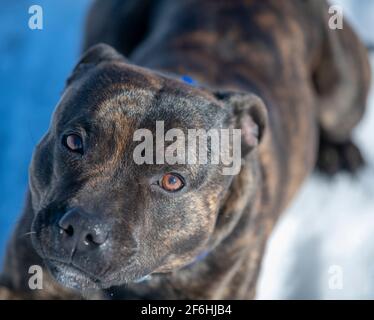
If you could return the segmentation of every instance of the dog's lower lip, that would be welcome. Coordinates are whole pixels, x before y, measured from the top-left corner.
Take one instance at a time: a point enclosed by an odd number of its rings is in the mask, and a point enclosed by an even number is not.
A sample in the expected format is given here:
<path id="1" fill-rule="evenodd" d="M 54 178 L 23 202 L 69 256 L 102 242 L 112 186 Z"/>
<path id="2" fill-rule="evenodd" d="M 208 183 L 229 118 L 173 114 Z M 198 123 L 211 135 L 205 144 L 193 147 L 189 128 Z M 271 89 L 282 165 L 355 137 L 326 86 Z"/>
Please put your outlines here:
<path id="1" fill-rule="evenodd" d="M 77 274 L 83 278 L 86 278 L 95 283 L 99 283 L 100 281 L 101 280 L 97 277 L 92 275 L 78 267 L 73 264 L 74 263 L 69 262 L 65 262 L 53 259 L 47 259 L 46 261 L 48 266 L 51 267 L 51 266 L 59 268 L 68 268 L 72 270 L 77 273 Z"/>

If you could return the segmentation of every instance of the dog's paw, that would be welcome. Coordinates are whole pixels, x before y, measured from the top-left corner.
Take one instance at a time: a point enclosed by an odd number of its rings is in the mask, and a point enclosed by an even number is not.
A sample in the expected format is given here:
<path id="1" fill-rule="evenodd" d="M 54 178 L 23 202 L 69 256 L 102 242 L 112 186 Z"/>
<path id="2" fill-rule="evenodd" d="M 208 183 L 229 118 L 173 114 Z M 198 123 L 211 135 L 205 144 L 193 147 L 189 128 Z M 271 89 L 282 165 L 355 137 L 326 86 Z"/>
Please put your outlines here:
<path id="1" fill-rule="evenodd" d="M 341 171 L 346 171 L 352 174 L 356 174 L 365 164 L 365 161 L 358 147 L 351 141 L 340 143 L 334 143 L 323 141 L 321 141 L 319 149 L 318 159 L 317 163 L 317 167 L 321 172 L 331 176 L 336 174 Z"/>

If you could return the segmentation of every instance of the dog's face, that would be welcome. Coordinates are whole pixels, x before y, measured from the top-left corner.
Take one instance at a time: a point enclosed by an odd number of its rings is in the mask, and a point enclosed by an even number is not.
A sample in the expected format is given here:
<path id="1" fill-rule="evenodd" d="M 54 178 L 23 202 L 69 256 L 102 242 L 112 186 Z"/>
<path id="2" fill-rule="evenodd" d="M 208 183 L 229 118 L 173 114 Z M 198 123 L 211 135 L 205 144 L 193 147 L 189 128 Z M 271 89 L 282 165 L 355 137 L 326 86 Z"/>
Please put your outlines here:
<path id="1" fill-rule="evenodd" d="M 76 68 L 58 105 L 48 132 L 36 148 L 30 169 L 30 187 L 35 218 L 32 226 L 34 247 L 43 259 L 54 277 L 64 285 L 78 289 L 93 288 L 104 288 L 137 280 L 153 272 L 160 273 L 178 269 L 194 261 L 196 256 L 208 249 L 206 245 L 214 232 L 217 216 L 233 177 L 221 174 L 222 164 L 137 164 L 134 160 L 134 151 L 140 142 L 133 139 L 136 129 L 148 129 L 155 134 L 156 121 L 164 121 L 164 131 L 176 127 L 187 133 L 187 129 L 242 128 L 244 133 L 243 154 L 254 147 L 258 139 L 258 129 L 263 130 L 265 112 L 262 105 L 250 97 L 243 97 L 244 104 L 236 108 L 230 105 L 229 99 L 144 69 L 130 65 L 113 49 L 104 45 L 98 45 L 88 51 Z M 155 147 L 152 151 L 155 157 L 158 151 Z"/>

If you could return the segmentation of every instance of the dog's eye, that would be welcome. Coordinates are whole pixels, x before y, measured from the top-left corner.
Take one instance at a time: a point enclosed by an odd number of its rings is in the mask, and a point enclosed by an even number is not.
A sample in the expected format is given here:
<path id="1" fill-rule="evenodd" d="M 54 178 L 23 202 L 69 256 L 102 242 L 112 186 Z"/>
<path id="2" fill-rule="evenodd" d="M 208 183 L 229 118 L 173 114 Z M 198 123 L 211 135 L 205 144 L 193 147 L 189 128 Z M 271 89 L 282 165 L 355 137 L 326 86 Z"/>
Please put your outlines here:
<path id="1" fill-rule="evenodd" d="M 64 136 L 63 143 L 70 151 L 77 152 L 83 154 L 83 141 L 81 137 L 79 135 L 75 134 L 71 134 Z"/>
<path id="2" fill-rule="evenodd" d="M 170 192 L 174 192 L 178 191 L 184 187 L 184 184 L 182 178 L 177 175 L 172 173 L 168 173 L 163 176 L 160 182 L 160 186 L 165 190 Z"/>

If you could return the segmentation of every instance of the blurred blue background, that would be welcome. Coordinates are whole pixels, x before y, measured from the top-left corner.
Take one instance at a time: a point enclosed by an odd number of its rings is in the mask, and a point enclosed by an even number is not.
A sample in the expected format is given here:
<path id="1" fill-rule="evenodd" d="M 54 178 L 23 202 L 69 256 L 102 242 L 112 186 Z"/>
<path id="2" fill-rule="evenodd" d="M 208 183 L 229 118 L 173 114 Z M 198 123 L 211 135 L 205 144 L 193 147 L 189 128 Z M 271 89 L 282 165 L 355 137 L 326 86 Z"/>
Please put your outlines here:
<path id="1" fill-rule="evenodd" d="M 0 21 L 0 144 L 1 151 L 0 167 L 0 262 L 2 259 L 6 242 L 22 208 L 27 184 L 27 176 L 28 166 L 34 146 L 48 128 L 51 115 L 63 89 L 65 80 L 72 69 L 79 56 L 85 15 L 90 1 L 86 0 L 65 0 L 61 1 L 41 0 L 36 1 L 18 0 L 1 0 Z M 32 4 L 37 4 L 43 7 L 44 23 L 43 30 L 31 30 L 28 26 L 28 21 L 31 15 L 27 12 Z"/>
<path id="2" fill-rule="evenodd" d="M 276 298 L 344 298 L 374 298 L 374 150 L 373 146 L 374 128 L 374 96 L 372 93 L 370 106 L 364 120 L 355 133 L 355 139 L 365 155 L 368 165 L 362 174 L 355 178 L 342 174 L 329 181 L 314 174 L 305 184 L 294 204 L 283 216 L 273 234 L 268 247 L 259 284 L 258 297 L 263 299 Z M 65 81 L 75 64 L 80 53 L 84 19 L 91 0 L 35 0 L 0 0 L 0 151 L 0 262 L 2 261 L 7 240 L 21 211 L 27 186 L 27 171 L 33 148 L 48 128 L 51 115 L 63 89 Z M 333 0 L 344 6 L 344 11 L 366 43 L 374 45 L 374 0 Z M 29 7 L 34 4 L 42 5 L 44 16 L 44 30 L 29 30 Z M 341 267 L 344 272 L 344 287 L 338 290 L 329 288 L 329 273 L 332 266 Z"/>

